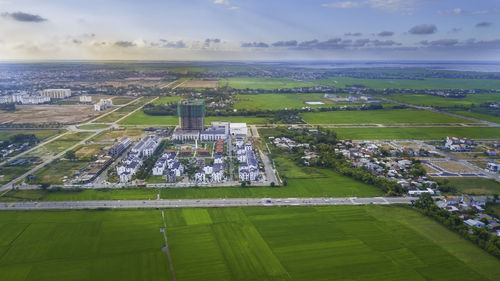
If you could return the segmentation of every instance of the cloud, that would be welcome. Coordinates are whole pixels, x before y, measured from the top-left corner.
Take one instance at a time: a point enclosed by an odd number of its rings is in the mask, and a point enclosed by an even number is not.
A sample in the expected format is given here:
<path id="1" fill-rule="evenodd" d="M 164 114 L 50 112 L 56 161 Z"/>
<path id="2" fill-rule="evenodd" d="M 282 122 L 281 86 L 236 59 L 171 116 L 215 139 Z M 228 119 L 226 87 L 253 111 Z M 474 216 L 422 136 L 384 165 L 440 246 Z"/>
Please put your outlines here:
<path id="1" fill-rule="evenodd" d="M 354 33 L 348 32 L 350 33 L 345 33 L 344 36 L 350 36 L 357 37 L 362 36 L 362 33 L 358 32 Z"/>
<path id="2" fill-rule="evenodd" d="M 463 9 L 459 8 L 453 8 L 455 9 L 448 10 L 438 11 L 439 14 L 450 15 L 458 15 L 463 14 L 466 12 Z"/>
<path id="3" fill-rule="evenodd" d="M 221 4 L 228 5 L 230 4 L 229 1 L 230 0 L 214 0 L 214 4 Z"/>
<path id="4" fill-rule="evenodd" d="M 289 41 L 280 41 L 270 44 L 274 47 L 296 47 L 298 43 L 296 40 L 291 40 Z"/>
<path id="5" fill-rule="evenodd" d="M 477 28 L 489 27 L 493 25 L 491 22 L 481 22 L 479 23 L 478 23 L 474 26 Z"/>
<path id="6" fill-rule="evenodd" d="M 322 4 L 321 6 L 323 7 L 334 8 L 345 8 L 343 9 L 349 8 L 353 8 L 360 7 L 364 5 L 364 2 L 342 1 L 344 2 L 338 2 Z"/>
<path id="7" fill-rule="evenodd" d="M 420 42 L 420 44 L 427 46 L 431 46 L 446 47 L 457 45 L 459 42 L 458 40 L 454 39 L 438 39 L 440 40 L 429 41 L 425 40 Z"/>
<path id="8" fill-rule="evenodd" d="M 23 22 L 33 22 L 37 23 L 46 21 L 48 20 L 44 18 L 39 15 L 32 14 L 21 12 L 16 12 L 12 13 L 1 13 L 2 17 L 9 18 L 16 21 Z"/>
<path id="9" fill-rule="evenodd" d="M 129 41 L 116 41 L 114 44 L 115 46 L 120 47 L 126 48 L 130 47 L 134 47 L 137 45 L 133 42 Z"/>
<path id="10" fill-rule="evenodd" d="M 463 30 L 460 28 L 453 28 L 447 33 L 457 33 Z"/>
<path id="11" fill-rule="evenodd" d="M 377 35 L 377 36 L 384 37 L 389 37 L 394 35 L 394 32 L 390 31 L 381 31 L 383 32 L 379 32 Z"/>
<path id="12" fill-rule="evenodd" d="M 182 48 L 186 48 L 187 46 L 185 42 L 181 40 L 177 41 L 169 41 L 164 39 L 160 39 L 160 41 L 163 43 L 159 45 L 161 46 L 159 47 L 166 48 L 174 48 L 178 49 Z"/>
<path id="13" fill-rule="evenodd" d="M 204 42 L 203 47 L 208 47 L 212 44 L 217 44 L 221 42 L 222 41 L 218 38 L 212 38 L 214 39 L 207 38 Z"/>
<path id="14" fill-rule="evenodd" d="M 419 25 L 412 27 L 409 31 L 410 34 L 419 35 L 426 35 L 436 33 L 437 29 L 437 28 L 435 25 L 431 24 L 421 24 L 423 25 Z"/>
<path id="15" fill-rule="evenodd" d="M 403 44 L 396 42 L 392 40 L 373 40 L 372 39 L 371 44 L 378 47 L 385 46 L 399 46 Z"/>
<path id="16" fill-rule="evenodd" d="M 78 45 L 82 44 L 82 41 L 77 39 L 73 39 L 72 41 L 73 43 Z"/>
<path id="17" fill-rule="evenodd" d="M 262 42 L 245 42 L 241 44 L 241 47 L 246 48 L 252 47 L 259 48 L 267 48 L 270 46 L 266 43 Z"/>

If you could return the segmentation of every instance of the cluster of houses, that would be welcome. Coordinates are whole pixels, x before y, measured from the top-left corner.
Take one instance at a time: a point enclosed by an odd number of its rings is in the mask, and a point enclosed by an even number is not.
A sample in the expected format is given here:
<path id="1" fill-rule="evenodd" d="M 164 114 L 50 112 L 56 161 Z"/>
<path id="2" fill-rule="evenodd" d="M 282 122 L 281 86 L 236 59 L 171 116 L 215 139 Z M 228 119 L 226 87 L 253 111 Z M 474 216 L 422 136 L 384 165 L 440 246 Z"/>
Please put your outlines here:
<path id="1" fill-rule="evenodd" d="M 459 198 L 447 197 L 436 204 L 441 208 L 450 212 L 458 214 L 464 221 L 464 224 L 470 227 L 485 228 L 493 234 L 499 236 L 500 236 L 500 221 L 496 218 L 490 215 L 484 213 L 484 207 L 489 200 L 494 200 L 493 198 L 486 196 L 479 196 L 463 195 Z M 473 213 L 469 211 L 473 209 Z"/>
<path id="2" fill-rule="evenodd" d="M 247 142 L 246 144 L 242 138 L 236 138 L 236 155 L 239 162 L 240 163 L 238 168 L 239 178 L 242 181 L 254 181 L 258 180 L 259 176 L 259 168 L 258 161 L 255 154 L 252 144 Z"/>
<path id="3" fill-rule="evenodd" d="M 4 158 L 8 156 L 13 153 L 16 153 L 21 152 L 25 150 L 30 147 L 30 143 L 29 142 L 25 142 L 21 144 L 11 144 L 6 147 L 5 148 L 0 150 L 0 158 Z"/>
<path id="4" fill-rule="evenodd" d="M 465 138 L 449 137 L 448 135 L 445 140 L 445 144 L 444 146 L 445 148 L 455 152 L 466 152 L 471 150 L 474 145 L 474 144 L 473 140 Z"/>
<path id="5" fill-rule="evenodd" d="M 212 165 L 206 165 L 205 160 L 200 158 L 197 164 L 198 169 L 196 173 L 194 174 L 194 178 L 196 182 L 222 182 L 226 180 L 225 167 L 225 158 L 223 154 L 224 152 L 224 139 L 217 139 L 214 146 L 215 152 L 214 160 Z"/>
<path id="6" fill-rule="evenodd" d="M 161 142 L 161 138 L 157 136 L 153 135 L 148 135 L 142 139 L 136 144 L 132 148 L 128 155 L 122 160 L 121 164 L 117 166 L 117 173 L 120 178 L 120 182 L 127 182 L 131 181 L 133 175 L 137 173 L 143 164 L 143 160 L 152 156 L 154 152 Z"/>
<path id="7" fill-rule="evenodd" d="M 487 163 L 486 171 L 487 170 L 491 172 L 498 173 L 500 173 L 500 163 L 492 162 L 491 162 Z"/>
<path id="8" fill-rule="evenodd" d="M 288 149 L 290 150 L 296 147 L 310 148 L 308 143 L 299 143 L 286 137 L 278 137 L 276 138 L 271 136 L 271 137 L 268 138 L 273 141 L 274 144 L 278 147 L 282 149 Z"/>
<path id="9" fill-rule="evenodd" d="M 180 163 L 175 151 L 173 150 L 165 150 L 161 156 L 156 162 L 152 170 L 152 174 L 157 176 L 161 176 L 165 175 L 167 182 L 176 182 L 178 178 L 182 176 L 184 172 L 184 166 Z"/>
<path id="10" fill-rule="evenodd" d="M 408 190 L 408 194 L 413 195 L 418 195 L 422 193 L 428 193 L 434 195 L 439 193 L 438 184 L 424 176 L 415 177 L 409 173 L 413 166 L 413 162 L 407 159 L 394 156 L 400 155 L 401 151 L 397 149 L 390 150 L 388 154 L 392 156 L 385 157 L 381 155 L 381 147 L 375 143 L 369 142 L 360 142 L 354 143 L 348 139 L 337 145 L 335 152 L 340 153 L 355 167 L 363 167 L 370 171 L 373 175 L 395 181 L 403 187 Z"/>

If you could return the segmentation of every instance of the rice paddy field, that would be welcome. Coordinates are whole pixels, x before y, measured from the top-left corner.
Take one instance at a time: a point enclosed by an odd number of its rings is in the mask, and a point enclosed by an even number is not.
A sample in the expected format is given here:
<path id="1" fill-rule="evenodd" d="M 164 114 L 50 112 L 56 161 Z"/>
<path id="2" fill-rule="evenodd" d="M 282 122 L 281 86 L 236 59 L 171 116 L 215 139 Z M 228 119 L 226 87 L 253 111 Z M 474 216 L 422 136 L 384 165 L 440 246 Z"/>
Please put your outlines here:
<path id="1" fill-rule="evenodd" d="M 331 107 L 334 103 L 332 100 L 324 98 L 324 94 L 258 94 L 254 95 L 237 95 L 237 101 L 234 105 L 234 108 L 240 110 L 278 110 L 287 108 L 288 109 L 299 109 L 307 106 L 312 108 L 327 107 Z M 309 105 L 304 102 L 320 102 L 325 103 L 322 105 Z"/>
<path id="2" fill-rule="evenodd" d="M 469 94 L 464 98 L 441 97 L 437 96 L 418 94 L 411 95 L 407 94 L 393 95 L 389 96 L 388 98 L 405 103 L 424 106 L 443 107 L 465 106 L 478 105 L 487 102 L 500 102 L 500 94 L 496 93 L 487 93 L 483 94 Z"/>
<path id="3" fill-rule="evenodd" d="M 312 87 L 314 84 L 306 82 L 302 82 L 284 78 L 268 78 L 246 77 L 232 77 L 228 78 L 223 78 L 219 80 L 219 87 L 223 87 L 227 86 L 231 88 L 238 89 L 253 89 L 272 90 L 282 88 Z"/>
<path id="4" fill-rule="evenodd" d="M 450 112 L 455 114 L 464 116 L 469 117 L 475 118 L 481 120 L 487 121 L 495 123 L 500 123 L 500 117 L 495 116 L 491 115 L 478 113 L 469 111 L 461 110 L 452 110 L 448 112 Z"/>
<path id="5" fill-rule="evenodd" d="M 392 124 L 396 123 L 405 124 L 432 124 L 461 123 L 471 123 L 471 121 L 449 116 L 434 112 L 408 109 L 396 109 L 394 110 L 379 110 L 339 111 L 317 112 L 309 112 L 300 114 L 300 115 L 304 121 L 310 124 Z"/>
<path id="6" fill-rule="evenodd" d="M 387 127 L 383 128 L 370 127 L 368 128 L 338 128 L 332 129 L 336 132 L 339 139 L 369 140 L 384 139 L 401 139 L 434 140 L 443 139 L 447 136 L 464 137 L 474 139 L 496 139 L 500 138 L 500 128 L 492 127 L 403 127 L 391 128 Z"/>
<path id="7" fill-rule="evenodd" d="M 486 280 L 497 280 L 500 275 L 500 261 L 432 220 L 408 208 L 390 206 L 334 206 L 328 207 L 193 209 L 169 209 L 164 211 L 169 248 L 177 280 L 305 280 Z M 166 253 L 161 250 L 166 243 L 160 230 L 163 225 L 161 210 L 137 210 L 123 211 L 102 210 L 98 211 L 0 212 L 0 280 L 22 281 L 123 280 L 173 280 Z"/>
<path id="8" fill-rule="evenodd" d="M 454 79 L 436 78 L 414 79 L 416 80 L 408 79 L 365 79 L 345 77 L 333 77 L 333 78 L 313 80 L 311 82 L 323 85 L 344 88 L 350 85 L 363 85 L 368 88 L 379 89 L 384 89 L 388 88 L 397 89 L 466 89 L 464 90 L 481 89 L 489 90 L 494 89 L 500 89 L 500 80 L 492 79 Z"/>

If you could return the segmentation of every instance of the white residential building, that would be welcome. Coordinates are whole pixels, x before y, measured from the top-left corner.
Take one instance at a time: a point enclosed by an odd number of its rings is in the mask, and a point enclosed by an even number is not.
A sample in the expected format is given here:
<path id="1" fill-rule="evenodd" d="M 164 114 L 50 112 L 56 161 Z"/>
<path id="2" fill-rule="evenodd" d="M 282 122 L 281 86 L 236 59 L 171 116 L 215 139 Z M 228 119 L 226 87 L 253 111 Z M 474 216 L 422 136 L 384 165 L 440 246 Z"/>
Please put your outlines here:
<path id="1" fill-rule="evenodd" d="M 47 89 L 40 92 L 41 95 L 56 99 L 61 99 L 66 98 L 71 96 L 71 90 L 69 89 Z"/>

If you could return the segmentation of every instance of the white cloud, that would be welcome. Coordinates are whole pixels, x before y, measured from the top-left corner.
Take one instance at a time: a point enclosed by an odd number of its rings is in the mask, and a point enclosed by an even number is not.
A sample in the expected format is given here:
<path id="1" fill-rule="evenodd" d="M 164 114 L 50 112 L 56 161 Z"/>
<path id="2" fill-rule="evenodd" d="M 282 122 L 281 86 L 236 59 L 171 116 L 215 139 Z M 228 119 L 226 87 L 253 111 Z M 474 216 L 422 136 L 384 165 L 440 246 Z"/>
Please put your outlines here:
<path id="1" fill-rule="evenodd" d="M 334 8 L 354 8 L 365 7 L 365 6 L 380 10 L 388 11 L 392 12 L 397 11 L 410 11 L 414 10 L 414 7 L 420 4 L 427 2 L 432 2 L 441 1 L 443 0 L 365 0 L 361 1 L 345 1 L 337 2 L 322 4 L 321 6 L 325 7 Z"/>
<path id="2" fill-rule="evenodd" d="M 231 4 L 229 2 L 229 0 L 214 0 L 214 3 L 217 4 L 222 4 L 227 5 Z"/>

